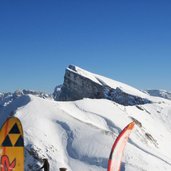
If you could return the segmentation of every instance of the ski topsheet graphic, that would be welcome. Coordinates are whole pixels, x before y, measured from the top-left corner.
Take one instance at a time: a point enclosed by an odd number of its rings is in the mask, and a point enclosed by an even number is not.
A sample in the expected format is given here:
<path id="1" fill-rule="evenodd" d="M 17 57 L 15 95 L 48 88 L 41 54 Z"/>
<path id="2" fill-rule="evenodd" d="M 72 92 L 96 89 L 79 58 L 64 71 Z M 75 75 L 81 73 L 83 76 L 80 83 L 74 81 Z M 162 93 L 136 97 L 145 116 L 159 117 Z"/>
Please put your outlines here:
<path id="1" fill-rule="evenodd" d="M 111 150 L 110 157 L 109 155 L 108 167 L 107 171 L 120 171 L 121 161 L 123 153 L 125 147 L 132 130 L 134 128 L 135 124 L 136 123 L 132 122 L 126 126 L 118 136 L 113 145 Z"/>
<path id="2" fill-rule="evenodd" d="M 8 119 L 7 119 L 1 128 L 0 133 L 0 171 L 24 171 L 24 148 L 23 131 L 21 123 L 18 118 L 12 117 Z"/>

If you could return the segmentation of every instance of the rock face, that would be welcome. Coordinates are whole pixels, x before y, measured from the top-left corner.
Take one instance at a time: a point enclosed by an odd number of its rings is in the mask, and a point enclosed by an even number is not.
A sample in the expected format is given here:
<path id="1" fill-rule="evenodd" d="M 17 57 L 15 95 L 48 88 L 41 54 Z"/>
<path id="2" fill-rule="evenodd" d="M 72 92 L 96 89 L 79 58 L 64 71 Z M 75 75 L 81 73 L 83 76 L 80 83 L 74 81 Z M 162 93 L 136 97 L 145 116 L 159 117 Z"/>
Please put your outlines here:
<path id="1" fill-rule="evenodd" d="M 171 92 L 170 92 L 163 90 L 146 90 L 146 92 L 152 96 L 161 97 L 166 99 L 171 100 Z"/>
<path id="2" fill-rule="evenodd" d="M 129 106 L 138 105 L 144 104 L 151 103 L 150 100 L 136 96 L 132 95 L 122 91 L 121 89 L 117 88 L 115 89 L 109 88 L 109 91 L 106 97 L 108 98 L 106 99 L 109 99 L 115 102 L 123 105 L 126 106 L 131 105 Z"/>
<path id="3" fill-rule="evenodd" d="M 75 72 L 73 72 L 74 70 L 73 66 L 69 66 L 69 67 L 71 70 L 66 69 L 63 86 L 62 86 L 60 95 L 59 96 L 59 100 L 69 101 L 70 100 L 78 100 L 84 98 L 103 98 L 104 96 L 104 87 L 94 82 L 90 79 L 84 77 Z"/>
<path id="4" fill-rule="evenodd" d="M 53 94 L 55 100 L 64 101 L 70 101 L 77 100 L 85 98 L 94 98 L 98 99 L 102 98 L 109 99 L 120 104 L 125 105 L 136 105 L 141 104 L 150 103 L 150 101 L 146 99 L 136 96 L 127 93 L 123 91 L 119 88 L 117 87 L 116 89 L 112 88 L 106 84 L 96 78 L 99 82 L 97 82 L 92 79 L 88 77 L 85 77 L 84 74 L 79 74 L 81 73 L 77 72 L 76 67 L 72 65 L 69 65 L 65 72 L 64 81 L 63 85 L 59 88 L 60 87 L 56 87 L 55 90 Z"/>

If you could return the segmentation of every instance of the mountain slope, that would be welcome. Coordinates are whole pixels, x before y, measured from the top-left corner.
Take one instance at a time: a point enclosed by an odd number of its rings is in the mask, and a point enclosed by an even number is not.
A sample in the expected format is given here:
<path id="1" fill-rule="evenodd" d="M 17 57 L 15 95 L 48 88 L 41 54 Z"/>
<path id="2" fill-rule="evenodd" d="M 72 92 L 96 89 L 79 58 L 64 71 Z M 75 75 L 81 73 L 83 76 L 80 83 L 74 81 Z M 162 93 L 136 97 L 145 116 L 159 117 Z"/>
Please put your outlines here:
<path id="1" fill-rule="evenodd" d="M 31 170 L 35 170 L 40 164 L 42 158 L 48 158 L 52 170 L 57 170 L 61 167 L 67 167 L 69 171 L 76 171 L 81 170 L 86 171 L 90 170 L 95 171 L 105 171 L 107 167 L 107 162 L 112 145 L 118 134 L 132 119 L 136 120 L 137 125 L 132 134 L 126 148 L 122 166 L 122 171 L 135 171 L 150 170 L 166 171 L 171 169 L 170 148 L 171 130 L 169 118 L 170 118 L 171 105 L 170 101 L 165 100 L 158 98 L 157 103 L 135 106 L 124 106 L 105 99 L 84 99 L 79 101 L 67 102 L 56 102 L 52 100 L 44 99 L 35 96 L 29 95 L 30 102 L 16 110 L 15 114 L 22 122 L 24 129 L 25 138 L 26 156 L 25 171 Z"/>
<path id="2" fill-rule="evenodd" d="M 78 100 L 84 98 L 98 98 L 98 99 L 102 98 L 109 99 L 120 104 L 125 105 L 131 105 L 151 103 L 151 101 L 147 98 L 150 97 L 146 94 L 132 87 L 127 85 L 110 79 L 87 71 L 76 66 L 70 65 L 69 66 L 66 70 L 64 78 L 64 82 L 59 93 L 59 87 L 56 88 L 53 94 L 55 99 L 63 101 L 63 100 L 67 101 L 72 100 Z"/>
<path id="3" fill-rule="evenodd" d="M 4 94 L 0 94 L 0 126 L 4 122 L 7 117 L 13 115 L 17 117 L 21 120 L 24 129 L 25 143 L 25 171 L 35 171 L 40 167 L 43 158 L 48 158 L 51 170 L 59 170 L 60 167 L 65 167 L 70 171 L 101 171 L 107 171 L 107 163 L 111 148 L 117 136 L 125 126 L 133 120 L 137 124 L 131 135 L 125 150 L 121 168 L 121 171 L 171 171 L 171 150 L 170 146 L 171 138 L 171 101 L 158 97 L 151 96 L 125 84 L 112 80 L 96 74 L 91 73 L 75 66 L 69 66 L 66 71 L 63 85 L 56 87 L 54 94 L 55 100 L 67 100 L 65 101 L 55 101 L 48 96 L 28 91 L 24 93 Z"/>

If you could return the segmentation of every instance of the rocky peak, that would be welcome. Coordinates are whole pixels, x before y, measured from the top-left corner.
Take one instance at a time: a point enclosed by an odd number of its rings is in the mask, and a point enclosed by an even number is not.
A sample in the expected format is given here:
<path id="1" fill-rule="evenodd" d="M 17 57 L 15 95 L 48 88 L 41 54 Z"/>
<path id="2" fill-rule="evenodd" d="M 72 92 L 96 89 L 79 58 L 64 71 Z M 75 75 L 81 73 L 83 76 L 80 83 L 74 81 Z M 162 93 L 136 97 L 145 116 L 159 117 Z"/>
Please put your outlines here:
<path id="1" fill-rule="evenodd" d="M 94 98 L 98 99 L 102 98 L 109 99 L 120 104 L 125 105 L 135 105 L 149 103 L 151 102 L 148 99 L 134 95 L 130 94 L 129 92 L 123 91 L 120 87 L 120 85 L 115 85 L 115 87 L 112 87 L 111 84 L 106 83 L 107 78 L 91 73 L 78 67 L 73 65 L 69 65 L 65 72 L 64 81 L 63 85 L 59 88 L 56 88 L 53 94 L 55 100 L 64 101 L 70 101 L 77 100 L 85 98 Z"/>
<path id="2" fill-rule="evenodd" d="M 146 92 L 150 95 L 152 96 L 161 97 L 166 99 L 171 100 L 171 92 L 169 92 L 165 90 L 148 90 L 144 91 Z"/>

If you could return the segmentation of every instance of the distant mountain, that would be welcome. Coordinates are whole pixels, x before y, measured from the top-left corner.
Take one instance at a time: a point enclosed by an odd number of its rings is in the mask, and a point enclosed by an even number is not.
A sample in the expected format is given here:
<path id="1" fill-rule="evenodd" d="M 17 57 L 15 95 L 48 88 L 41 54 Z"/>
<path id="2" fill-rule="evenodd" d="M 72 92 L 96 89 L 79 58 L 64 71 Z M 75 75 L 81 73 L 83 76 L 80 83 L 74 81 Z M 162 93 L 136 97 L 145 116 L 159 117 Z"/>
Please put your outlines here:
<path id="1" fill-rule="evenodd" d="M 126 106 L 129 105 L 134 105 L 150 103 L 150 100 L 147 99 L 147 95 L 144 93 L 132 87 L 122 83 L 90 72 L 73 65 L 69 65 L 65 72 L 64 81 L 63 85 L 59 87 L 56 87 L 56 88 L 53 94 L 54 95 L 54 99 L 58 101 L 62 101 L 79 100 L 85 98 L 102 99 L 108 99 L 118 103 Z"/>
<path id="2" fill-rule="evenodd" d="M 53 99 L 52 95 L 45 93 L 31 90 L 27 90 L 23 89 L 25 90 L 18 90 L 12 93 L 11 92 L 5 93 L 0 93 L 0 107 L 1 121 L 4 121 L 6 117 L 3 116 L 7 115 L 5 116 L 10 116 L 14 114 L 17 109 L 18 108 L 29 103 L 30 100 L 29 95 L 33 95 L 44 99 Z"/>
<path id="3" fill-rule="evenodd" d="M 22 89 L 24 90 L 16 90 L 16 91 L 12 93 L 13 92 L 1 93 L 0 94 L 0 103 L 7 101 L 12 98 L 12 99 L 18 97 L 22 95 L 33 95 L 43 98 L 52 98 L 52 96 L 53 95 L 49 94 L 43 92 L 31 90 Z"/>
<path id="4" fill-rule="evenodd" d="M 33 95 L 43 98 L 53 99 L 53 96 L 50 94 L 46 94 L 48 93 L 40 92 L 31 90 L 27 90 L 23 89 L 25 90 L 18 90 L 12 93 L 13 92 L 4 93 L 0 93 L 0 108 L 1 108 L 8 105 L 13 101 L 18 98 L 25 95 Z"/>
<path id="5" fill-rule="evenodd" d="M 171 100 L 171 92 L 169 92 L 165 90 L 146 90 L 147 93 L 152 96 L 160 97 Z"/>

